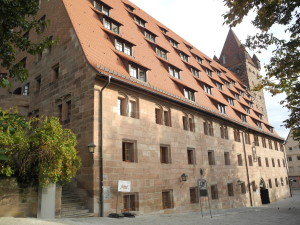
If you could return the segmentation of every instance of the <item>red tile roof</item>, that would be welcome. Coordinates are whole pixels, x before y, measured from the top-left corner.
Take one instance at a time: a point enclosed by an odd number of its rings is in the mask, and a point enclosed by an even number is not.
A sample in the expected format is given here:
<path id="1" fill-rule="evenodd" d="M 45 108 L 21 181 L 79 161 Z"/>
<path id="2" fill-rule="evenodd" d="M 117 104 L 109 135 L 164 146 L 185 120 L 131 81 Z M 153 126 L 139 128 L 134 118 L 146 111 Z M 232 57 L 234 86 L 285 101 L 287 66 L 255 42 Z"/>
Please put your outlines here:
<path id="1" fill-rule="evenodd" d="M 237 88 L 246 91 L 241 81 L 236 75 L 197 49 L 191 44 L 185 40 L 130 2 L 126 0 L 103 0 L 102 2 L 111 7 L 110 13 L 109 17 L 121 24 L 120 30 L 120 34 L 116 34 L 104 27 L 101 17 L 108 17 L 93 7 L 92 1 L 86 0 L 63 0 L 68 13 L 87 60 L 95 69 L 102 73 L 110 75 L 114 78 L 133 85 L 138 86 L 144 89 L 175 100 L 191 106 L 250 128 L 278 138 L 279 137 L 276 133 L 272 133 L 264 126 L 261 130 L 250 119 L 247 125 L 239 117 L 234 110 L 238 110 L 246 114 L 245 110 L 238 104 L 234 106 L 229 105 L 226 98 L 220 93 L 233 97 L 229 90 L 239 93 Z M 130 61 L 147 69 L 147 83 L 131 78 L 128 70 L 122 60 Z M 133 55 L 130 56 L 115 49 L 114 37 L 118 37 L 133 45 Z M 144 28 L 135 22 L 133 18 L 134 14 L 146 22 L 146 30 L 156 35 L 155 44 L 146 39 L 143 32 Z M 185 86 L 195 91 L 196 103 L 184 98 L 183 90 L 179 86 Z M 211 98 L 213 98 L 227 106 L 226 115 L 219 112 L 216 106 L 212 103 Z M 180 70 L 180 80 L 170 76 L 168 69 L 168 65 L 172 65 Z M 155 51 L 155 46 L 159 46 L 167 51 L 168 56 L 167 60 L 160 58 Z M 209 98 L 204 91 L 201 82 L 210 85 L 213 89 L 213 96 Z M 191 72 L 190 66 L 200 70 L 200 78 L 196 78 Z M 179 52 L 185 53 L 189 58 L 189 62 L 185 62 L 179 57 Z M 179 43 L 178 49 L 170 44 L 169 37 Z M 228 89 L 223 81 L 235 81 L 236 88 L 231 84 Z M 223 91 L 219 91 L 216 86 L 215 81 L 223 84 Z M 212 77 L 209 77 L 205 72 L 205 67 L 212 71 Z M 133 12 L 129 11 L 124 3 L 128 4 L 135 8 Z M 240 96 L 241 100 L 241 104 L 246 104 L 244 98 L 249 101 L 245 93 L 244 97 Z M 251 110 L 250 116 L 259 120 L 256 114 Z M 194 57 L 199 56 L 203 61 L 201 65 Z M 166 35 L 160 28 L 167 29 Z M 221 74 L 217 75 L 215 69 L 219 70 Z M 262 122 L 269 125 L 265 118 Z M 193 49 L 188 49 L 189 45 Z"/>

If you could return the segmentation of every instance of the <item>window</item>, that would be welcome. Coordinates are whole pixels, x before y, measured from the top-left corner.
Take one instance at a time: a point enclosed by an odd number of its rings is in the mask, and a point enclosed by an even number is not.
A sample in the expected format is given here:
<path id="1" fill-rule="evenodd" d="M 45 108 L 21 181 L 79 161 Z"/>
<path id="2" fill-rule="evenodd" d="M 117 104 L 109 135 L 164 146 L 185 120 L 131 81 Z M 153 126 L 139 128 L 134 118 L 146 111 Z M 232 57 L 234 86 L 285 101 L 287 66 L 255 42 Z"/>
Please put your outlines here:
<path id="1" fill-rule="evenodd" d="M 291 151 L 292 151 L 292 147 L 287 148 Z"/>
<path id="2" fill-rule="evenodd" d="M 130 142 L 124 141 L 122 143 L 122 157 L 123 161 L 128 162 L 137 162 L 136 157 L 135 150 L 135 146 L 134 142 Z"/>
<path id="3" fill-rule="evenodd" d="M 262 144 L 263 148 L 266 148 L 267 147 L 266 142 L 266 141 L 265 137 L 262 137 Z"/>
<path id="4" fill-rule="evenodd" d="M 241 184 L 241 194 L 245 194 L 246 192 L 246 186 L 244 182 L 242 183 Z"/>
<path id="5" fill-rule="evenodd" d="M 135 15 L 134 17 L 134 21 L 138 24 L 143 27 L 146 27 L 146 21 L 145 21 L 139 17 Z"/>
<path id="6" fill-rule="evenodd" d="M 288 185 L 288 177 L 286 177 L 286 185 Z M 300 170 L 299 169 L 299 171 L 300 171 Z"/>
<path id="7" fill-rule="evenodd" d="M 191 148 L 188 148 L 187 151 L 188 164 L 193 165 L 197 164 L 196 163 L 195 156 L 195 149 Z"/>
<path id="8" fill-rule="evenodd" d="M 281 186 L 284 186 L 284 182 L 283 178 L 280 178 L 281 184 Z"/>
<path id="9" fill-rule="evenodd" d="M 284 151 L 284 147 L 283 144 L 280 144 L 280 151 L 284 152 L 282 151 Z"/>
<path id="10" fill-rule="evenodd" d="M 218 189 L 216 183 L 215 185 L 211 185 L 211 199 L 213 200 L 218 199 Z"/>
<path id="11" fill-rule="evenodd" d="M 273 149 L 272 144 L 272 140 L 269 139 L 268 141 L 269 145 L 269 149 Z"/>
<path id="12" fill-rule="evenodd" d="M 191 73 L 195 76 L 199 78 L 200 77 L 199 72 L 200 74 L 200 71 L 192 67 L 191 68 Z"/>
<path id="13" fill-rule="evenodd" d="M 288 157 L 287 158 L 288 163 L 290 161 L 292 161 L 292 157 L 290 156 Z"/>
<path id="14" fill-rule="evenodd" d="M 270 179 L 268 180 L 269 186 L 269 188 L 272 188 L 272 180 Z"/>
<path id="15" fill-rule="evenodd" d="M 170 147 L 168 146 L 160 146 L 160 159 L 161 163 L 168 164 L 172 163 L 171 162 L 171 156 Z"/>
<path id="16" fill-rule="evenodd" d="M 262 120 L 263 119 L 263 115 L 261 114 L 257 114 L 260 120 Z"/>
<path id="17" fill-rule="evenodd" d="M 253 164 L 252 155 L 248 155 L 249 166 L 253 166 Z"/>
<path id="18" fill-rule="evenodd" d="M 239 166 L 243 166 L 242 156 L 243 155 L 239 154 L 237 155 L 238 165 Z"/>
<path id="19" fill-rule="evenodd" d="M 275 140 L 274 142 L 275 150 L 279 151 L 278 150 L 278 144 Z"/>
<path id="20" fill-rule="evenodd" d="M 240 114 L 241 120 L 246 123 L 247 122 L 247 118 L 246 115 L 242 114 Z"/>
<path id="21" fill-rule="evenodd" d="M 187 48 L 191 51 L 193 48 L 189 45 L 185 44 Z"/>
<path id="22" fill-rule="evenodd" d="M 239 94 L 235 93 L 234 94 L 235 98 L 238 100 L 240 100 Z"/>
<path id="23" fill-rule="evenodd" d="M 222 114 L 226 114 L 226 106 L 222 104 L 218 103 L 218 108 L 219 112 L 224 113 Z"/>
<path id="24" fill-rule="evenodd" d="M 253 103 L 249 101 L 248 104 L 250 108 L 253 108 Z"/>
<path id="25" fill-rule="evenodd" d="M 162 193 L 162 203 L 163 209 L 173 208 L 174 207 L 173 204 L 173 190 L 163 190 Z"/>
<path id="26" fill-rule="evenodd" d="M 249 108 L 245 106 L 244 107 L 244 111 L 245 109 L 246 113 L 250 114 L 250 108 Z"/>
<path id="27" fill-rule="evenodd" d="M 183 128 L 184 130 L 188 130 L 188 118 L 185 116 L 182 117 L 183 121 Z"/>
<path id="28" fill-rule="evenodd" d="M 225 86 L 226 84 L 227 88 L 230 88 L 230 83 L 226 81 L 225 82 Z"/>
<path id="29" fill-rule="evenodd" d="M 179 43 L 174 40 L 170 38 L 169 40 L 170 42 L 173 47 L 178 48 Z"/>
<path id="30" fill-rule="evenodd" d="M 230 156 L 229 152 L 224 152 L 224 157 L 225 165 L 230 165 Z"/>
<path id="31" fill-rule="evenodd" d="M 156 35 L 154 35 L 154 34 L 150 32 L 145 30 L 144 32 L 144 36 L 147 37 L 145 38 L 155 43 Z"/>
<path id="32" fill-rule="evenodd" d="M 195 56 L 195 58 L 199 64 L 202 64 L 203 63 L 203 59 L 197 56 Z"/>
<path id="33" fill-rule="evenodd" d="M 221 83 L 217 82 L 216 81 L 216 85 L 218 89 L 222 91 L 223 89 L 223 85 Z"/>
<path id="34" fill-rule="evenodd" d="M 129 64 L 129 70 L 130 76 L 142 81 L 146 82 L 146 70 L 135 65 Z"/>
<path id="35" fill-rule="evenodd" d="M 275 167 L 275 161 L 276 160 L 272 159 L 272 166 Z"/>
<path id="36" fill-rule="evenodd" d="M 60 70 L 59 64 L 56 64 L 56 65 L 52 67 L 53 73 L 53 81 L 57 80 L 59 78 L 59 74 Z"/>
<path id="37" fill-rule="evenodd" d="M 62 116 L 63 115 L 62 111 L 63 113 L 62 108 L 62 104 L 59 104 L 58 107 L 58 115 L 59 121 L 63 122 L 62 121 Z"/>
<path id="38" fill-rule="evenodd" d="M 250 145 L 251 143 L 250 138 L 250 134 L 249 133 L 245 133 L 245 143 Z"/>
<path id="39" fill-rule="evenodd" d="M 253 192 L 255 192 L 257 188 L 255 182 L 256 181 L 252 181 L 251 184 Z"/>
<path id="40" fill-rule="evenodd" d="M 262 129 L 262 127 L 261 122 L 257 121 L 256 123 L 259 128 Z"/>
<path id="41" fill-rule="evenodd" d="M 240 95 L 243 96 L 244 96 L 244 92 L 242 90 L 238 90 Z"/>
<path id="42" fill-rule="evenodd" d="M 66 121 L 70 121 L 71 115 L 71 101 L 67 101 L 66 104 Z"/>
<path id="43" fill-rule="evenodd" d="M 26 84 L 25 84 L 23 88 L 23 92 L 22 95 L 24 96 L 28 96 L 29 94 L 29 90 L 30 84 L 28 83 Z"/>
<path id="44" fill-rule="evenodd" d="M 125 212 L 134 211 L 138 211 L 138 194 L 132 194 L 124 193 L 123 196 L 123 209 Z"/>
<path id="45" fill-rule="evenodd" d="M 126 113 L 125 108 L 125 99 L 121 98 L 118 98 L 118 114 L 121 115 L 125 116 L 126 115 L 125 111 Z"/>
<path id="46" fill-rule="evenodd" d="M 118 114 L 123 116 L 127 116 L 133 118 L 138 118 L 138 101 L 137 99 L 133 97 L 129 97 L 124 95 L 119 95 L 118 100 Z"/>
<path id="47" fill-rule="evenodd" d="M 240 135 L 240 131 L 238 129 L 234 129 L 234 140 L 237 142 L 241 142 Z"/>
<path id="48" fill-rule="evenodd" d="M 94 7 L 98 10 L 105 14 L 105 15 L 109 16 L 109 12 L 111 8 L 103 3 L 98 1 L 94 1 Z"/>
<path id="49" fill-rule="evenodd" d="M 160 27 L 159 27 L 162 32 L 162 33 L 167 34 L 168 31 L 164 28 Z"/>
<path id="50" fill-rule="evenodd" d="M 229 96 L 227 99 L 229 104 L 233 106 L 234 106 L 234 99 L 230 98 Z"/>
<path id="51" fill-rule="evenodd" d="M 207 135 L 214 136 L 213 125 L 212 121 L 205 120 L 203 123 L 204 130 L 204 134 Z"/>
<path id="52" fill-rule="evenodd" d="M 155 116 L 156 122 L 157 124 L 161 124 L 167 126 L 171 126 L 171 116 L 170 109 L 164 108 L 160 106 L 157 105 L 155 109 Z"/>
<path id="53" fill-rule="evenodd" d="M 183 90 L 185 98 L 186 98 L 192 101 L 195 101 L 195 92 L 190 89 L 186 88 L 183 88 Z"/>
<path id="54" fill-rule="evenodd" d="M 235 86 L 236 84 L 237 83 L 233 80 L 229 80 L 231 81 L 229 82 Z"/>
<path id="55" fill-rule="evenodd" d="M 265 158 L 266 167 L 270 167 L 269 166 L 268 158 Z"/>
<path id="56" fill-rule="evenodd" d="M 286 167 L 285 160 L 283 158 L 282 161 L 283 167 Z M 300 171 L 299 170 L 299 172 L 300 172 Z"/>
<path id="57" fill-rule="evenodd" d="M 204 85 L 204 90 L 207 94 L 212 95 L 212 88 L 209 86 L 204 84 L 203 87 Z"/>
<path id="58" fill-rule="evenodd" d="M 36 91 L 34 92 L 39 93 L 41 90 L 41 75 L 35 78 L 36 84 Z"/>
<path id="59" fill-rule="evenodd" d="M 169 66 L 169 74 L 174 77 L 178 79 L 180 79 L 180 73 L 179 69 L 176 68 L 172 66 Z"/>
<path id="60" fill-rule="evenodd" d="M 261 161 L 261 157 L 259 157 L 257 158 L 258 164 L 258 166 L 261 167 L 262 165 Z"/>
<path id="61" fill-rule="evenodd" d="M 103 18 L 103 26 L 108 29 L 117 34 L 121 33 L 120 32 L 120 24 L 117 23 L 107 18 Z"/>
<path id="62" fill-rule="evenodd" d="M 199 201 L 199 197 L 198 192 L 199 194 L 198 187 L 191 187 L 190 190 L 190 203 L 198 203 Z"/>
<path id="63" fill-rule="evenodd" d="M 136 9 L 135 8 L 127 4 L 125 4 L 126 8 L 130 11 L 132 12 Z"/>
<path id="64" fill-rule="evenodd" d="M 212 75 L 212 71 L 206 68 L 205 71 L 207 74 L 208 75 L 211 77 Z"/>
<path id="65" fill-rule="evenodd" d="M 188 62 L 189 57 L 187 57 L 189 56 L 181 52 L 179 54 L 181 59 L 186 62 Z"/>
<path id="66" fill-rule="evenodd" d="M 300 160 L 300 156 L 297 156 L 297 160 Z"/>
<path id="67" fill-rule="evenodd" d="M 186 113 L 185 116 L 182 117 L 183 123 L 183 129 L 185 130 L 189 130 L 193 132 L 195 131 L 195 129 L 194 118 L 192 116 L 188 116 Z"/>
<path id="68" fill-rule="evenodd" d="M 229 183 L 227 184 L 228 196 L 234 196 L 233 185 L 232 183 Z"/>
<path id="69" fill-rule="evenodd" d="M 275 184 L 277 188 L 278 186 L 278 181 L 276 177 L 275 179 Z"/>
<path id="70" fill-rule="evenodd" d="M 259 139 L 257 135 L 254 135 L 254 142 L 255 146 L 259 146 Z"/>
<path id="71" fill-rule="evenodd" d="M 122 52 L 128 55 L 132 56 L 132 44 L 130 44 L 119 39 L 115 39 L 115 46 L 117 50 Z"/>
<path id="72" fill-rule="evenodd" d="M 228 139 L 228 131 L 227 126 L 223 125 L 221 125 L 220 128 L 221 138 L 224 139 Z"/>
<path id="73" fill-rule="evenodd" d="M 221 74 L 221 72 L 220 71 L 216 69 L 216 71 L 215 69 L 216 74 L 220 76 Z"/>
<path id="74" fill-rule="evenodd" d="M 214 151 L 208 151 L 208 164 L 211 165 L 215 165 Z"/>
<path id="75" fill-rule="evenodd" d="M 137 102 L 133 100 L 130 100 L 128 103 L 128 116 L 133 118 L 137 118 Z"/>
<path id="76" fill-rule="evenodd" d="M 156 47 L 156 54 L 160 57 L 166 60 L 167 60 L 167 51 L 161 48 Z"/>

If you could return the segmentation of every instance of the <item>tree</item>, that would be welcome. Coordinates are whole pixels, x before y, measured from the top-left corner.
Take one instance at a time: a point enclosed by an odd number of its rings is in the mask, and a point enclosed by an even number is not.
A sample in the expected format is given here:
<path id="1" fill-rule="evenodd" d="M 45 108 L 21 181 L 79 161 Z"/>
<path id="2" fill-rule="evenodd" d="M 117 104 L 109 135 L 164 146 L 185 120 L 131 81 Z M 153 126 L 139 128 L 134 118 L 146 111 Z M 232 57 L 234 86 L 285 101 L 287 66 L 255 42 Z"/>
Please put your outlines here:
<path id="1" fill-rule="evenodd" d="M 269 64 L 265 66 L 266 72 L 266 77 L 262 77 L 262 83 L 254 89 L 257 90 L 264 88 L 269 91 L 273 95 L 280 93 L 286 93 L 286 99 L 280 103 L 290 111 L 289 119 L 285 120 L 284 124 L 286 128 L 293 128 L 299 135 L 300 127 L 300 0 L 275 0 L 271 1 L 261 0 L 224 0 L 225 4 L 229 9 L 223 16 L 226 24 L 233 27 L 242 22 L 244 17 L 248 15 L 248 13 L 252 11 L 256 12 L 256 16 L 252 22 L 253 25 L 261 31 L 257 35 L 248 37 L 245 44 L 252 50 L 257 50 L 266 49 L 271 46 L 275 46 L 275 50 L 273 50 L 271 59 Z M 270 30 L 275 25 L 280 25 L 284 27 L 286 33 L 290 36 L 287 40 L 276 37 Z"/>
<path id="2" fill-rule="evenodd" d="M 0 0 L 0 69 L 1 67 L 10 75 L 0 75 L 0 87 L 5 87 L 11 84 L 10 81 L 13 80 L 24 82 L 28 77 L 28 71 L 24 66 L 24 62 L 22 61 L 15 63 L 16 50 L 22 51 L 34 55 L 41 52 L 55 43 L 56 42 L 49 37 L 45 37 L 42 41 L 37 42 L 33 42 L 29 40 L 28 36 L 31 31 L 37 32 L 39 34 L 43 32 L 47 24 L 45 20 L 36 18 L 36 15 L 39 9 L 39 0 Z"/>
<path id="3" fill-rule="evenodd" d="M 68 129 L 64 129 L 57 118 L 53 117 L 49 118 L 46 117 L 41 119 L 38 118 L 26 119 L 14 111 L 4 111 L 0 109 L 0 148 L 2 151 L 2 156 L 5 160 L 0 161 L 0 175 L 9 176 L 16 176 L 19 182 L 26 185 L 39 185 L 44 187 L 52 183 L 64 184 L 70 181 L 76 174 L 81 165 L 81 161 L 75 148 L 76 144 L 76 136 Z"/>

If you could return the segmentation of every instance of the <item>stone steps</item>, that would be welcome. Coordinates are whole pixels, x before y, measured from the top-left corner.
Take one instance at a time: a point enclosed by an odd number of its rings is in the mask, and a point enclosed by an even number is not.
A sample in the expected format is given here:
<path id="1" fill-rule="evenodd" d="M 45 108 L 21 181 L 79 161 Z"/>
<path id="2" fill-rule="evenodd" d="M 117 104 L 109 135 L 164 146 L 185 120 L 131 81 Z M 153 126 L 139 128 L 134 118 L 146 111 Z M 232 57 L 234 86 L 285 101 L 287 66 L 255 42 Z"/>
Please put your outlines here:
<path id="1" fill-rule="evenodd" d="M 61 218 L 69 218 L 88 217 L 92 217 L 95 215 L 94 214 L 89 212 L 89 209 L 87 209 L 83 201 L 81 201 L 79 197 L 74 193 L 68 190 L 63 189 L 62 193 L 61 204 Z"/>

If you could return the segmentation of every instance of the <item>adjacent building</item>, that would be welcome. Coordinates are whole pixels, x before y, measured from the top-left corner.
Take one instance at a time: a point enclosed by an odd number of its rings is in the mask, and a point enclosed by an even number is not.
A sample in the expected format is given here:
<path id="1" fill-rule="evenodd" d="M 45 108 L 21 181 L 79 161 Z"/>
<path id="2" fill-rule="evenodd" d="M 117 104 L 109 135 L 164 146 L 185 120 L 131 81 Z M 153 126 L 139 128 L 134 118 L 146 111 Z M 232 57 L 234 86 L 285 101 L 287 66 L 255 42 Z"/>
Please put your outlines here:
<path id="1" fill-rule="evenodd" d="M 252 93 L 249 89 L 257 83 L 256 77 L 260 69 L 259 61 L 255 55 L 252 59 L 230 29 L 220 59 L 212 59 L 128 0 L 54 0 L 40 2 L 39 18 L 52 21 L 41 36 L 30 32 L 29 39 L 40 40 L 45 35 L 51 35 L 60 42 L 41 54 L 33 57 L 19 51 L 18 60 L 24 60 L 31 75 L 27 83 L 17 84 L 7 90 L 0 90 L 1 106 L 18 105 L 23 115 L 34 116 L 51 115 L 59 117 L 63 125 L 77 134 L 79 153 L 83 161 L 83 166 L 70 186 L 85 202 L 87 207 L 97 216 L 115 212 L 118 194 L 118 211 L 134 211 L 139 214 L 200 211 L 199 200 L 198 179 L 202 178 L 207 180 L 210 199 L 212 208 L 224 208 L 248 206 L 256 206 L 287 197 L 289 193 L 287 172 L 283 141 L 268 121 L 262 92 Z M 117 193 L 118 180 L 131 181 L 131 189 L 129 193 Z M 95 153 L 89 153 L 87 146 L 91 143 L 96 144 Z M 202 198 L 203 207 L 208 208 L 207 198 Z"/>
<path id="2" fill-rule="evenodd" d="M 285 145 L 286 152 L 288 165 L 288 175 L 291 182 L 291 187 L 294 188 L 300 188 L 300 145 L 299 141 L 298 141 L 293 138 L 293 134 L 292 130 L 291 130 L 286 140 Z"/>

